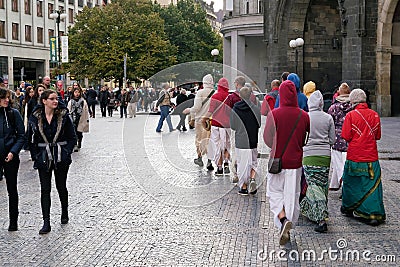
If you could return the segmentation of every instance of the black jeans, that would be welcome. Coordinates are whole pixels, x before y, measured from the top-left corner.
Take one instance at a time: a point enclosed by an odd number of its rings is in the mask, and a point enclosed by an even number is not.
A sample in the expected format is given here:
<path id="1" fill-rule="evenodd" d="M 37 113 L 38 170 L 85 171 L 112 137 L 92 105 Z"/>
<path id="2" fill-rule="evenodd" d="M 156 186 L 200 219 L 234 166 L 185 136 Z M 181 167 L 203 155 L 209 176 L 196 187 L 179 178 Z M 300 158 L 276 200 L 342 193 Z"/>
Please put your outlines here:
<path id="1" fill-rule="evenodd" d="M 127 115 L 127 106 L 120 106 L 120 118 L 123 118 L 124 115 L 126 119 Z"/>
<path id="2" fill-rule="evenodd" d="M 51 195 L 51 184 L 52 174 L 54 171 L 56 186 L 61 204 L 62 210 L 68 210 L 68 191 L 66 185 L 67 177 L 69 166 L 58 164 L 56 170 L 53 163 L 49 171 L 41 169 L 38 170 L 39 174 L 41 189 L 41 204 L 43 219 L 50 219 Z"/>
<path id="3" fill-rule="evenodd" d="M 102 117 L 106 117 L 107 111 L 107 103 L 100 103 L 100 106 Z"/>
<path id="4" fill-rule="evenodd" d="M 7 191 L 8 191 L 9 199 L 9 211 L 10 221 L 15 221 L 16 223 L 18 216 L 18 204 L 19 200 L 17 186 L 17 178 L 20 161 L 18 156 L 14 156 L 13 160 L 9 162 L 2 162 L 0 166 L 0 167 L 4 169 L 4 175 L 6 179 Z"/>
<path id="5" fill-rule="evenodd" d="M 112 106 L 108 106 L 108 116 L 111 117 L 112 117 L 113 113 L 113 110 L 116 108 Z"/>

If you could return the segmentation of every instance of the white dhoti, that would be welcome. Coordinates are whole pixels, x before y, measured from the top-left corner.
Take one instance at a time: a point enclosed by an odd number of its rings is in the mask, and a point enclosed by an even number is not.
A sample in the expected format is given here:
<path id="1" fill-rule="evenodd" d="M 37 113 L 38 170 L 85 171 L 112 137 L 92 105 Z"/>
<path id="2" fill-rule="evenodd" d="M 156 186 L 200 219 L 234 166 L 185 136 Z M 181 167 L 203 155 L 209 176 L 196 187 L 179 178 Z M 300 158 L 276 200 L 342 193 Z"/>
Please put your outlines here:
<path id="1" fill-rule="evenodd" d="M 347 152 L 343 152 L 336 150 L 332 149 L 331 152 L 331 171 L 332 169 L 331 178 L 329 188 L 336 189 L 340 188 L 342 176 L 343 174 L 345 162 L 346 160 Z"/>
<path id="2" fill-rule="evenodd" d="M 230 159 L 231 157 L 231 163 L 232 165 L 230 169 L 231 169 L 231 173 L 232 173 L 234 177 L 237 176 L 237 170 L 235 166 L 236 163 L 237 165 L 236 154 L 236 149 L 232 149 L 231 152 Z M 230 130 L 230 144 L 232 148 L 235 148 L 235 133 L 232 129 L 228 129 Z"/>
<path id="3" fill-rule="evenodd" d="M 212 125 L 208 151 L 212 151 L 213 155 L 212 156 L 210 155 L 211 158 L 215 163 L 218 166 L 220 158 L 224 155 L 225 150 L 227 150 L 229 154 L 230 152 L 230 129 L 213 126 Z"/>
<path id="4" fill-rule="evenodd" d="M 238 184 L 239 188 L 242 188 L 243 184 L 244 184 L 248 185 L 249 183 L 250 173 L 252 169 L 255 171 L 257 170 L 257 157 L 258 153 L 257 148 L 251 149 L 242 149 L 236 148 L 235 151 L 236 151 L 237 169 L 237 174 L 239 179 Z"/>
<path id="5" fill-rule="evenodd" d="M 282 225 L 277 215 L 284 209 L 286 218 L 292 222 L 294 227 L 298 220 L 299 215 L 300 211 L 299 199 L 301 188 L 300 184 L 302 172 L 302 167 L 297 169 L 284 169 L 278 174 L 274 174 L 268 173 L 267 176 L 268 181 L 267 184 L 267 195 L 269 198 L 270 205 L 270 209 L 274 216 L 274 223 L 280 230 Z"/>

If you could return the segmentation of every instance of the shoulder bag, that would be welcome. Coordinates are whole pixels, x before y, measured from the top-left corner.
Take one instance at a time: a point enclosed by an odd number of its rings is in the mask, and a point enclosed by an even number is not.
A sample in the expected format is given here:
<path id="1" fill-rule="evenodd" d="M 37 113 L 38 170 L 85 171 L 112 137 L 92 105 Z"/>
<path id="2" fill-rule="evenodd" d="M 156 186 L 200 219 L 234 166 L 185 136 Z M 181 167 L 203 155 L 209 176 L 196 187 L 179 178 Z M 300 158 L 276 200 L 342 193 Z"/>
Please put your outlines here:
<path id="1" fill-rule="evenodd" d="M 269 163 L 269 173 L 274 174 L 279 174 L 282 170 L 282 162 L 281 160 L 289 142 L 300 119 L 302 113 L 301 109 L 300 112 L 295 123 L 294 127 L 293 127 L 289 136 L 285 144 L 284 148 L 280 157 L 276 158 L 270 158 Z"/>

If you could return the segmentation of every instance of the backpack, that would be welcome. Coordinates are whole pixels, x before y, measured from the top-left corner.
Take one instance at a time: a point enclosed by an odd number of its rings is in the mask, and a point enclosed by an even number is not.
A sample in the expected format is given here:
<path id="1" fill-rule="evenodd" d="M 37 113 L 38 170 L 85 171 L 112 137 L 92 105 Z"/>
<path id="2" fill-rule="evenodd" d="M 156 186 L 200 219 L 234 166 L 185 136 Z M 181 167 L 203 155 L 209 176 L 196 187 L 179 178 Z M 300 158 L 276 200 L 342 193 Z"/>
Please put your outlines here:
<path id="1" fill-rule="evenodd" d="M 268 95 L 272 97 L 276 100 L 278 96 L 279 92 L 278 90 L 274 90 L 268 93 Z"/>

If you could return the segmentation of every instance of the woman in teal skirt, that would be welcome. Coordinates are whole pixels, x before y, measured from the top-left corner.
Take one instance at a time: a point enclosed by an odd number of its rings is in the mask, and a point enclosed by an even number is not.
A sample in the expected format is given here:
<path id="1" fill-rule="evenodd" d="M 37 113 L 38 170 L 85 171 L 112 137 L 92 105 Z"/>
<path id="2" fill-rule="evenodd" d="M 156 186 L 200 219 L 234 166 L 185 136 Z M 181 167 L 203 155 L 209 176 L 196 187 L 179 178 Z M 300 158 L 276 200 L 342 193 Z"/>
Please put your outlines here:
<path id="1" fill-rule="evenodd" d="M 366 95 L 364 91 L 360 89 L 354 89 L 350 94 L 350 101 L 355 109 L 346 115 L 342 131 L 342 136 L 349 144 L 343 176 L 342 201 L 341 212 L 347 216 L 355 216 L 361 219 L 368 224 L 376 226 L 384 222 L 386 218 L 383 200 L 383 192 L 381 178 L 381 170 L 378 158 L 378 153 L 376 140 L 381 139 L 381 127 L 379 115 L 374 111 L 368 108 L 366 101 Z"/>

